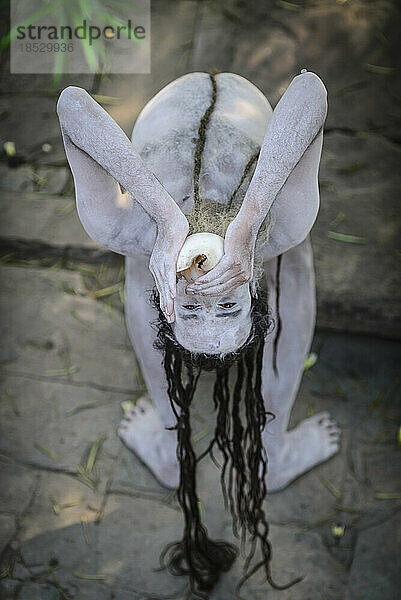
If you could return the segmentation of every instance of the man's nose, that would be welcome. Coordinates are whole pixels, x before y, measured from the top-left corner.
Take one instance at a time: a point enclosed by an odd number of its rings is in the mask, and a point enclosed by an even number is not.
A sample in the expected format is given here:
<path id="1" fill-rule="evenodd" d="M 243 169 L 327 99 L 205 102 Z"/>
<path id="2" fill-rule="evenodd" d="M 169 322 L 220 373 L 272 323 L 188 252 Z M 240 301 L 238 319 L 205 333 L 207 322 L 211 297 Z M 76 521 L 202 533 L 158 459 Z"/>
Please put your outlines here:
<path id="1" fill-rule="evenodd" d="M 210 314 L 212 311 L 214 307 L 214 302 L 211 298 L 205 297 L 203 299 L 204 306 L 207 313 Z"/>

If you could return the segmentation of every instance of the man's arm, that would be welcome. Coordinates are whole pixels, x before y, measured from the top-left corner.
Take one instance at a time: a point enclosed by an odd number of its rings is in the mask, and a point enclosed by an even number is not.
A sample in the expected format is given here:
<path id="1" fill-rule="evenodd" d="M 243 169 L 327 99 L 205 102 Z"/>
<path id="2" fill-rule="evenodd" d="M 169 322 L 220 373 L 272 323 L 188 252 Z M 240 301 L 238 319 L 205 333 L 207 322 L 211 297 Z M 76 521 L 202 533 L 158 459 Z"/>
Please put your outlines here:
<path id="1" fill-rule="evenodd" d="M 278 193 L 301 158 L 322 129 L 327 113 L 327 90 L 318 76 L 310 72 L 305 72 L 295 77 L 278 103 L 268 124 L 259 159 L 252 179 L 237 217 L 238 221 L 251 228 L 255 236 L 269 211 Z M 302 206 L 298 217 L 302 219 Z"/>

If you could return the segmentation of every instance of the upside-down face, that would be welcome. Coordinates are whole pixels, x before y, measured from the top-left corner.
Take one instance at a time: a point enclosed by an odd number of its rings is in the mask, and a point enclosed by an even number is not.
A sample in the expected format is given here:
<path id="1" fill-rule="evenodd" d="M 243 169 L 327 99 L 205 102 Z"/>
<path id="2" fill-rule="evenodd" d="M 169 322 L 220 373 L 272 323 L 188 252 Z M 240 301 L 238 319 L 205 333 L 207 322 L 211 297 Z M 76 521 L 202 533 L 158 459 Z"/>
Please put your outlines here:
<path id="1" fill-rule="evenodd" d="M 203 295 L 199 293 L 187 293 L 188 284 L 216 266 L 224 254 L 224 240 L 219 235 L 204 232 L 189 236 L 186 240 L 180 253 L 177 263 L 178 280 L 174 305 L 175 319 L 172 326 L 177 342 L 191 352 L 218 355 L 222 355 L 237 351 L 246 341 L 252 328 L 250 285 L 246 283 L 239 286 L 232 291 L 217 295 Z"/>
<path id="2" fill-rule="evenodd" d="M 175 320 L 172 325 L 175 336 L 179 344 L 192 352 L 211 354 L 224 354 L 238 350 L 246 341 L 250 333 L 252 325 L 251 312 L 251 297 L 249 283 L 242 284 L 233 291 L 227 294 L 216 296 L 208 296 L 197 294 L 186 294 L 186 288 L 188 284 L 184 277 L 179 277 L 175 302 Z"/>

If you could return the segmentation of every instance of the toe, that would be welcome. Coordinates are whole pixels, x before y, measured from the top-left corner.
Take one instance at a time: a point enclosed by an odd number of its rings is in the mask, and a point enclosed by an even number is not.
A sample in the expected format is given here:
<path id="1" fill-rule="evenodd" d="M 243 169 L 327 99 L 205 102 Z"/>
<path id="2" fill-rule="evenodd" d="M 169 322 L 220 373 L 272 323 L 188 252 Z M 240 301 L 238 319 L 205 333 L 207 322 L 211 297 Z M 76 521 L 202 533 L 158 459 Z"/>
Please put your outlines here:
<path id="1" fill-rule="evenodd" d="M 120 438 L 124 438 L 127 432 L 127 428 L 125 425 L 121 424 L 120 425 L 117 430 L 117 433 Z"/>
<path id="2" fill-rule="evenodd" d="M 326 411 L 316 414 L 314 418 L 316 419 L 319 425 L 324 425 L 328 422 L 330 418 L 330 414 Z"/>
<path id="3" fill-rule="evenodd" d="M 333 453 L 334 453 L 338 452 L 340 448 L 340 444 L 338 440 L 332 440 L 329 445 Z"/>
<path id="4" fill-rule="evenodd" d="M 146 400 L 144 398 L 140 398 L 137 402 L 136 404 L 136 408 L 143 414 L 143 413 L 147 412 L 152 405 Z"/>
<path id="5" fill-rule="evenodd" d="M 336 431 L 340 432 L 340 429 L 337 424 L 338 423 L 329 422 L 328 423 L 324 423 L 326 424 L 324 425 L 329 432 Z"/>

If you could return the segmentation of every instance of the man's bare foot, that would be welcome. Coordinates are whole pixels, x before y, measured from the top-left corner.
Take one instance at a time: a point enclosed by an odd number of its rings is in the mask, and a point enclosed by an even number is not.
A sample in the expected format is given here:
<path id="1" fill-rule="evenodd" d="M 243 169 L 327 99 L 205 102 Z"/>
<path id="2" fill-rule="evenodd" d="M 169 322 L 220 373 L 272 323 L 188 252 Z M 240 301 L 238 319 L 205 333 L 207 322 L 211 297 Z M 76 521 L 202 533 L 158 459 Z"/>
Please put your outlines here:
<path id="1" fill-rule="evenodd" d="M 331 418 L 328 412 L 322 412 L 304 420 L 292 430 L 286 433 L 281 448 L 272 448 L 269 453 L 269 445 L 275 444 L 274 438 L 269 439 L 269 435 L 266 431 L 265 438 L 266 449 L 269 460 L 268 464 L 267 485 L 268 492 L 274 492 L 283 489 L 297 477 L 318 464 L 325 461 L 338 452 L 340 445 L 340 438 L 341 432 L 335 420 Z"/>
<path id="2" fill-rule="evenodd" d="M 118 428 L 118 435 L 129 449 L 133 451 L 152 472 L 162 485 L 171 489 L 179 488 L 179 467 L 176 455 L 176 432 L 166 430 L 162 423 L 158 412 L 149 401 L 142 398 L 129 410 L 127 411 Z"/>

